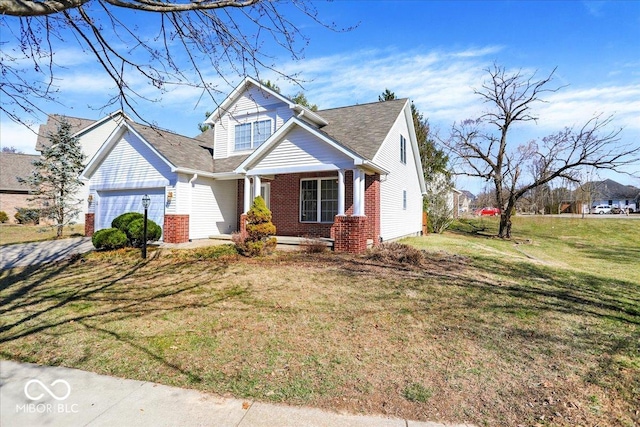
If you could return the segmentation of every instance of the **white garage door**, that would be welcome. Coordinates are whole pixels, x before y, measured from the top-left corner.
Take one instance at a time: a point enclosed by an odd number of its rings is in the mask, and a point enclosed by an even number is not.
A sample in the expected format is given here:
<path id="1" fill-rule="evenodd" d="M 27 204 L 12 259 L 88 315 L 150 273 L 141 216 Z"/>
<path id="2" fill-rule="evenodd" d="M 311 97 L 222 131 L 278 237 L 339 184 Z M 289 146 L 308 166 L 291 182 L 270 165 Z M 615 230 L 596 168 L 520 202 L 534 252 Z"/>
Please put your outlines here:
<path id="1" fill-rule="evenodd" d="M 144 213 L 144 209 L 142 205 L 142 198 L 146 193 L 151 199 L 148 211 L 148 218 L 152 220 L 162 227 L 164 227 L 164 189 L 160 188 L 158 189 L 130 190 L 116 191 L 106 191 L 98 192 L 99 199 L 96 208 L 96 230 L 106 228 L 110 228 L 112 220 L 123 213 L 130 212 L 135 212 Z"/>

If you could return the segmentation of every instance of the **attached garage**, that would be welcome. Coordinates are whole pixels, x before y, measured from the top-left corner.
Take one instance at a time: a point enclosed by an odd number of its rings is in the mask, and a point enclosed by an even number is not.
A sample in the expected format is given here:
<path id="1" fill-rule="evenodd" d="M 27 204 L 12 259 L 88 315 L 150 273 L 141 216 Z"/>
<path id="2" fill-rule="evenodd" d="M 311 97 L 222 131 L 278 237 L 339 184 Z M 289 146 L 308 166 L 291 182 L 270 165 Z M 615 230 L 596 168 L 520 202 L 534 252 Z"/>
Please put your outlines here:
<path id="1" fill-rule="evenodd" d="M 142 205 L 142 197 L 146 194 L 150 197 L 151 201 L 148 211 L 148 218 L 152 220 L 163 228 L 164 222 L 165 204 L 164 206 L 165 193 L 163 188 L 155 188 L 151 189 L 120 190 L 114 191 L 98 191 L 97 203 L 95 207 L 96 219 L 95 217 L 96 230 L 110 228 L 112 220 L 123 213 L 130 212 L 135 212 L 144 213 L 144 209 Z"/>

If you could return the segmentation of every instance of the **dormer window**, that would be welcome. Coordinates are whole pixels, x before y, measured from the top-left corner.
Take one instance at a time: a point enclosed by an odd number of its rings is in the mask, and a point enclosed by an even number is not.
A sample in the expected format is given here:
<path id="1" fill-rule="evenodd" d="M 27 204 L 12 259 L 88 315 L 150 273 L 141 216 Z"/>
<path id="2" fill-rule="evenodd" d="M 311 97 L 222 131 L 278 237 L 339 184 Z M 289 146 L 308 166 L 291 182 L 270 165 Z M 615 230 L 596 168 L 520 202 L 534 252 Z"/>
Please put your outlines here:
<path id="1" fill-rule="evenodd" d="M 235 125 L 235 151 L 242 151 L 254 149 L 258 147 L 263 143 L 271 136 L 272 132 L 271 119 L 264 120 Z"/>

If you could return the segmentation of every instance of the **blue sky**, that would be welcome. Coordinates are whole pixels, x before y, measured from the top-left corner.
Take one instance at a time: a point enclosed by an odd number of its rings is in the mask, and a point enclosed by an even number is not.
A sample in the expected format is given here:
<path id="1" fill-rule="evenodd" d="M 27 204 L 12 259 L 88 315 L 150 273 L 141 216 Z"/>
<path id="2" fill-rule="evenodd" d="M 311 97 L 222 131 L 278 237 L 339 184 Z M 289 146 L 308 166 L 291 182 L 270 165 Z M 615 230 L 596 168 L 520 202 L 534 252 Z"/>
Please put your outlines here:
<path id="1" fill-rule="evenodd" d="M 584 123 L 595 114 L 615 115 L 615 124 L 624 128 L 620 138 L 624 142 L 640 144 L 640 1 L 347 1 L 337 0 L 329 3 L 317 2 L 320 18 L 326 22 L 335 22 L 338 27 L 359 26 L 349 32 L 332 32 L 297 14 L 290 15 L 310 39 L 303 59 L 297 62 L 284 55 L 275 59 L 286 73 L 300 73 L 307 98 L 321 109 L 374 101 L 387 87 L 398 96 L 411 98 L 436 130 L 445 135 L 454 122 L 477 116 L 483 109 L 472 89 L 480 87 L 486 75 L 484 70 L 495 62 L 512 70 L 537 71 L 541 78 L 557 67 L 554 83 L 564 89 L 545 98 L 549 102 L 536 107 L 540 122 L 520 127 L 512 136 L 522 140 L 544 136 L 565 127 Z M 62 104 L 43 105 L 47 112 L 97 119 L 113 110 L 99 111 L 88 106 L 100 107 L 110 96 L 109 83 L 95 72 L 96 67 L 91 58 L 76 48 L 56 51 L 59 62 L 66 64 L 59 81 Z M 145 118 L 175 132 L 195 137 L 206 110 L 212 110 L 223 98 L 199 100 L 199 92 L 182 88 L 164 95 L 162 102 L 141 105 Z M 34 153 L 35 138 L 33 134 L 1 117 L 0 136 L 3 145 L 13 145 L 25 152 Z M 286 95 L 297 93 L 298 88 L 265 71 L 259 78 L 275 81 Z M 605 174 L 626 184 L 640 185 L 640 178 Z M 457 186 L 478 192 L 480 183 L 460 180 Z M 233 87 L 219 79 L 219 90 L 227 94 Z M 640 172 L 640 165 L 634 165 L 628 172 Z M 241 78 L 233 76 L 230 83 L 235 86 Z"/>

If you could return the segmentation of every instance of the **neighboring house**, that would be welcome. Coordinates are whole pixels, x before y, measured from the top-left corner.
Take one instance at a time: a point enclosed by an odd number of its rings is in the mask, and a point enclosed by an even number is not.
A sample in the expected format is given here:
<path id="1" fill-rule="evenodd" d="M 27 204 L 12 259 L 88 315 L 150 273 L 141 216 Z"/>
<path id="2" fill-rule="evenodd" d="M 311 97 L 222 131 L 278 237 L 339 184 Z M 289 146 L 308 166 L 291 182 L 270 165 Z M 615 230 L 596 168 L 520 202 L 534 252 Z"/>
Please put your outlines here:
<path id="1" fill-rule="evenodd" d="M 25 178 L 31 174 L 34 168 L 32 163 L 40 157 L 37 155 L 6 153 L 4 152 L 0 154 L 0 211 L 4 211 L 9 216 L 9 222 L 16 223 L 14 216 L 18 208 L 33 207 L 38 207 L 34 201 L 28 201 L 32 196 L 29 195 L 31 188 L 27 185 L 19 182 L 17 178 Z"/>
<path id="2" fill-rule="evenodd" d="M 85 156 L 85 165 L 87 164 L 114 130 L 121 121 L 128 117 L 121 111 L 117 111 L 99 120 L 92 120 L 59 115 L 55 114 L 49 115 L 45 124 L 40 125 L 36 143 L 36 151 L 42 152 L 50 143 L 49 134 L 55 134 L 62 119 L 64 119 L 70 124 L 74 136 L 78 138 L 82 151 Z M 85 181 L 85 185 L 81 187 L 76 196 L 80 202 L 83 210 L 73 222 L 83 223 L 88 209 L 88 203 L 89 187 Z"/>
<path id="3" fill-rule="evenodd" d="M 205 121 L 212 127 L 195 139 L 123 120 L 89 163 L 82 176 L 88 180 L 91 201 L 86 220 L 87 233 L 108 227 L 115 216 L 128 211 L 141 211 L 141 198 L 145 193 L 151 197 L 150 218 L 163 225 L 163 241 L 179 242 L 242 231 L 254 195 L 262 194 L 271 210 L 278 235 L 333 238 L 336 251 L 361 252 L 370 244 L 421 233 L 422 197 L 425 187 L 409 102 L 405 99 L 344 107 L 313 112 L 250 78 L 246 78 Z"/>
<path id="4" fill-rule="evenodd" d="M 452 186 L 448 199 L 448 205 L 450 209 L 453 218 L 459 218 L 460 200 L 462 195 L 461 191 L 453 187 Z"/>
<path id="5" fill-rule="evenodd" d="M 631 213 L 640 211 L 640 189 L 630 185 L 624 185 L 610 179 L 599 181 L 594 181 L 588 182 L 582 185 L 574 191 L 574 203 L 569 205 L 569 209 L 575 213 L 590 212 L 590 208 L 599 205 L 608 205 L 612 207 L 618 207 L 624 209 L 628 209 Z"/>
<path id="6" fill-rule="evenodd" d="M 476 209 L 475 202 L 476 198 L 474 194 L 467 190 L 461 190 L 461 193 L 459 197 L 459 211 L 458 209 L 459 214 L 468 214 L 472 213 Z"/>

